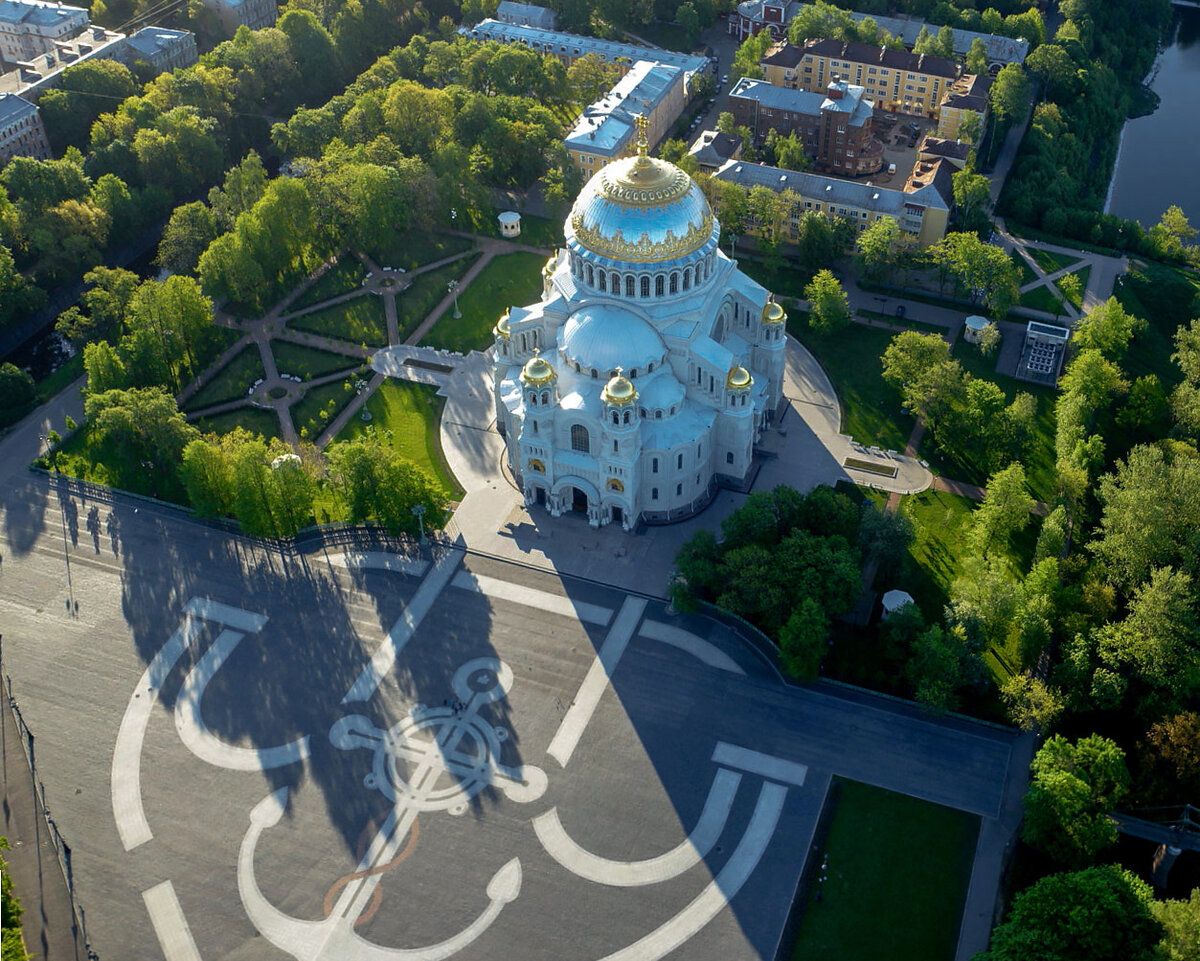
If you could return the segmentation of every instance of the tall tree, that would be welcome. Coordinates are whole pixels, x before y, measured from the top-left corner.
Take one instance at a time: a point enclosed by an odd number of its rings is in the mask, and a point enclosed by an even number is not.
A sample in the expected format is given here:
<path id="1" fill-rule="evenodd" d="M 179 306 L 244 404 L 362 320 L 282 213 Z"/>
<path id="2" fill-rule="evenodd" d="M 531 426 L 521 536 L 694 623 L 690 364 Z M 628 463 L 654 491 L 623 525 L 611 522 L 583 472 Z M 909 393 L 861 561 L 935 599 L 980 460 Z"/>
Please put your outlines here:
<path id="1" fill-rule="evenodd" d="M 819 270 L 804 290 L 804 295 L 810 305 L 809 324 L 816 333 L 827 334 L 843 328 L 849 321 L 851 312 L 847 295 L 837 277 L 827 269 Z"/>
<path id="2" fill-rule="evenodd" d="M 986 75 L 988 71 L 988 58 L 986 45 L 981 38 L 977 37 L 972 40 L 970 48 L 966 56 L 966 66 L 969 73 L 976 75 Z"/>

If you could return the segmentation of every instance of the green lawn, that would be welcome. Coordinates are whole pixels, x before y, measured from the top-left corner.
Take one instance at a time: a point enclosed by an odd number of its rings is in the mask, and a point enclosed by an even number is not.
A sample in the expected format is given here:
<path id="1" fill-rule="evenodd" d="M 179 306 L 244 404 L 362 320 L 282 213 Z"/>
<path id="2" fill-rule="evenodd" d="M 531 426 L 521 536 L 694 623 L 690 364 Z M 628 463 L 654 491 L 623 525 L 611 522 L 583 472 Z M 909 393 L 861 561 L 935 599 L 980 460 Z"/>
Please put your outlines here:
<path id="1" fill-rule="evenodd" d="M 291 406 L 290 410 L 294 426 L 302 438 L 314 442 L 332 419 L 356 396 L 353 386 L 358 377 L 350 377 L 342 381 L 336 381 L 310 388 L 301 399 Z"/>
<path id="2" fill-rule="evenodd" d="M 909 592 L 931 622 L 939 622 L 942 610 L 949 599 L 950 587 L 956 577 L 966 550 L 966 538 L 970 515 L 976 505 L 971 499 L 957 495 L 928 489 L 920 494 L 902 497 L 900 510 L 914 522 L 915 536 L 896 586 Z"/>
<path id="3" fill-rule="evenodd" d="M 473 248 L 475 242 L 470 238 L 446 233 L 428 232 L 394 231 L 392 242 L 381 248 L 366 252 L 380 267 L 395 267 L 412 270 L 418 267 Z"/>
<path id="4" fill-rule="evenodd" d="M 1062 300 L 1054 295 L 1049 287 L 1042 285 L 1022 294 L 1019 301 L 1020 305 L 1029 309 L 1040 310 L 1057 315 L 1061 315 L 1064 309 Z"/>
<path id="5" fill-rule="evenodd" d="M 995 358 L 984 358 L 976 346 L 959 339 L 951 354 L 971 376 L 992 381 L 1003 390 L 1007 404 L 1012 402 L 1018 392 L 1033 394 L 1038 404 L 1033 434 L 1021 460 L 1026 469 L 1029 486 L 1035 497 L 1048 502 L 1053 497 L 1056 483 L 1054 442 L 1056 427 L 1054 407 L 1057 396 L 1055 391 L 996 373 Z M 936 448 L 931 435 L 927 433 L 920 448 L 919 454 L 929 462 L 935 473 L 984 486 L 988 472 L 972 457 L 951 457 Z"/>
<path id="6" fill-rule="evenodd" d="M 385 311 L 381 297 L 373 294 L 365 294 L 360 297 L 287 320 L 289 327 L 357 344 L 365 343 L 370 346 L 386 346 L 388 342 Z"/>
<path id="7" fill-rule="evenodd" d="M 810 858 L 828 857 L 826 881 L 818 885 L 819 863 L 810 871 L 798 936 L 790 957 L 795 961 L 951 961 L 955 953 L 979 827 L 979 817 L 838 777 L 831 788 L 831 803 L 836 804 L 823 847 L 811 852 Z"/>
<path id="8" fill-rule="evenodd" d="M 436 396 L 436 387 L 388 378 L 368 401 L 367 408 L 373 418 L 369 425 L 356 416 L 338 435 L 338 440 L 352 439 L 371 426 L 406 458 L 428 473 L 442 489 L 448 499 L 459 500 L 464 492 L 445 463 L 441 448 L 438 421 L 443 400 Z"/>
<path id="9" fill-rule="evenodd" d="M 786 297 L 804 298 L 804 289 L 811 279 L 811 275 L 792 264 L 786 262 L 779 270 L 771 271 L 762 262 L 751 260 L 747 257 L 741 257 L 738 262 L 739 269 L 777 296 Z"/>
<path id="10" fill-rule="evenodd" d="M 1010 259 L 1019 274 L 1018 281 L 1019 286 L 1023 286 L 1037 279 L 1037 275 L 1025 259 L 1014 249 L 1010 255 Z"/>
<path id="11" fill-rule="evenodd" d="M 514 253 L 496 257 L 458 297 L 462 317 L 455 319 L 451 310 L 446 312 L 430 332 L 420 341 L 423 345 L 465 353 L 487 347 L 491 340 L 491 331 L 499 318 L 509 307 L 529 304 L 537 301 L 542 289 L 541 269 L 546 260 L 540 254 Z"/>
<path id="12" fill-rule="evenodd" d="M 1088 281 L 1090 275 L 1091 265 L 1089 264 L 1079 271 L 1072 272 L 1072 275 L 1077 276 L 1080 281 L 1080 291 L 1078 295 L 1072 296 L 1068 296 L 1062 290 L 1061 285 L 1055 283 L 1068 301 L 1077 309 L 1081 308 L 1083 293 L 1086 289 Z"/>
<path id="13" fill-rule="evenodd" d="M 359 288 L 367 274 L 367 269 L 354 254 L 349 252 L 342 255 L 337 263 L 329 269 L 302 295 L 293 302 L 290 309 L 297 310 L 312 306 L 337 296 L 350 292 Z"/>
<path id="14" fill-rule="evenodd" d="M 250 388 L 255 381 L 266 377 L 259 351 L 255 344 L 249 344 L 235 355 L 218 373 L 187 402 L 183 408 L 185 412 L 198 410 L 221 403 L 246 397 Z"/>
<path id="15" fill-rule="evenodd" d="M 274 411 L 249 406 L 194 420 L 194 425 L 203 433 L 225 434 L 232 431 L 238 427 L 242 427 L 251 433 L 261 435 L 267 438 L 273 438 L 283 436 L 279 420 Z"/>
<path id="16" fill-rule="evenodd" d="M 897 394 L 882 379 L 881 357 L 894 335 L 891 331 L 873 329 L 854 324 L 826 337 L 814 335 L 796 318 L 789 316 L 789 332 L 798 336 L 826 371 L 838 393 L 842 408 L 841 430 L 863 444 L 902 451 L 915 421 L 901 410 Z"/>
<path id="17" fill-rule="evenodd" d="M 1146 320 L 1148 325 L 1134 340 L 1121 365 L 1128 379 L 1151 374 L 1158 376 L 1168 390 L 1181 380 L 1180 371 L 1170 359 L 1174 349 L 1173 338 L 1178 327 L 1200 314 L 1200 278 L 1184 270 L 1152 262 L 1139 263 L 1132 266 L 1130 272 L 1118 280 L 1114 293 L 1127 311 Z"/>
<path id="18" fill-rule="evenodd" d="M 522 213 L 521 220 L 521 233 L 517 241 L 525 245 L 550 249 L 554 249 L 563 245 L 565 241 L 563 230 L 563 218 L 546 218 Z M 495 234 L 498 236 L 498 227 Z"/>
<path id="19" fill-rule="evenodd" d="M 280 340 L 275 340 L 270 344 L 279 373 L 299 376 L 305 381 L 331 373 L 359 368 L 362 364 L 361 360 L 345 355 Z"/>
<path id="20" fill-rule="evenodd" d="M 82 350 L 67 360 L 48 376 L 36 383 L 35 405 L 41 405 L 56 395 L 84 374 Z"/>
<path id="21" fill-rule="evenodd" d="M 477 253 L 447 265 L 414 277 L 411 286 L 396 296 L 397 317 L 401 342 L 405 341 L 428 315 L 433 308 L 446 296 L 448 281 L 461 279 L 478 259 Z"/>
<path id="22" fill-rule="evenodd" d="M 1026 248 L 1029 253 L 1045 273 L 1052 273 L 1079 262 L 1080 258 L 1076 255 L 1058 253 L 1030 246 Z"/>

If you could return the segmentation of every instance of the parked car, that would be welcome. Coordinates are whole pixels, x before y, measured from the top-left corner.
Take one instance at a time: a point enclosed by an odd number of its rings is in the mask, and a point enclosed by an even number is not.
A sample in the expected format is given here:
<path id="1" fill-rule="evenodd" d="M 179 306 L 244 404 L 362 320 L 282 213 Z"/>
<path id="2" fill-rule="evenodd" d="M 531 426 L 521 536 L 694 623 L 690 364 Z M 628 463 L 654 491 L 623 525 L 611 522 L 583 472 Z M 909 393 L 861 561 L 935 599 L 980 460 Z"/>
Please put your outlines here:
<path id="1" fill-rule="evenodd" d="M 906 306 L 901 304 L 896 306 L 895 311 L 895 316 L 898 318 L 904 318 L 906 314 Z"/>

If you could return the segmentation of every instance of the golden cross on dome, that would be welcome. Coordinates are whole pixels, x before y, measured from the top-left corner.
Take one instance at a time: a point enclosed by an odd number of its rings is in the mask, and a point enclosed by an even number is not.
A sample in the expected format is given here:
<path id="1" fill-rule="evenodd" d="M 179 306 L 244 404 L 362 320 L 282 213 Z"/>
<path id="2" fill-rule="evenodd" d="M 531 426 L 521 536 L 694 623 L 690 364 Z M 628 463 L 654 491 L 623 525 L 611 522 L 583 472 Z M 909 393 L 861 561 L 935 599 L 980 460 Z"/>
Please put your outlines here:
<path id="1" fill-rule="evenodd" d="M 634 118 L 639 132 L 637 143 L 638 152 L 639 156 L 645 157 L 648 153 L 648 142 L 647 138 L 648 118 L 643 114 L 639 114 Z"/>

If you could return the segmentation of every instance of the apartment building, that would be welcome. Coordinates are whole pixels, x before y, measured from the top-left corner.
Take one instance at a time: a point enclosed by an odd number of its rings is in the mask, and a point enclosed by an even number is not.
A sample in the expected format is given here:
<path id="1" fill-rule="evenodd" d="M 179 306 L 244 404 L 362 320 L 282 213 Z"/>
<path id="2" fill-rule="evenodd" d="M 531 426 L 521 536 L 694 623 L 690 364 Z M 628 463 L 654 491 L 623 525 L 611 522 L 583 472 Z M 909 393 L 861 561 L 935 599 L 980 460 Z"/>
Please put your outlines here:
<path id="1" fill-rule="evenodd" d="M 757 143 L 764 142 L 770 129 L 785 137 L 794 133 L 803 143 L 806 151 L 820 171 L 854 177 L 875 173 L 883 164 L 883 146 L 873 133 L 873 102 L 866 98 L 865 87 L 834 80 L 822 94 L 773 85 L 762 80 L 741 78 L 730 93 L 729 104 L 735 123 L 750 128 Z"/>
<path id="2" fill-rule="evenodd" d="M 602 62 L 617 65 L 624 74 L 639 61 L 650 61 L 678 68 L 683 72 L 686 82 L 690 83 L 691 75 L 709 68 L 708 58 L 674 52 L 654 47 L 647 47 L 543 29 L 527 25 L 506 23 L 490 19 L 473 26 L 460 28 L 458 33 L 471 39 L 509 44 L 521 44 L 541 53 L 554 55 L 569 67 L 574 61 L 587 54 L 595 54 Z"/>
<path id="3" fill-rule="evenodd" d="M 744 0 L 728 18 L 728 32 L 741 42 L 766 28 L 777 41 L 785 38 L 788 25 L 803 6 L 798 0 Z"/>
<path id="4" fill-rule="evenodd" d="M 969 30 L 953 29 L 953 52 L 955 57 L 964 60 L 974 41 L 979 38 L 984 44 L 990 66 L 1000 67 L 1012 63 L 1022 64 L 1028 54 L 1030 47 L 1029 41 Z M 921 20 L 890 17 L 854 12 L 850 12 L 850 17 L 857 22 L 868 18 L 873 19 L 879 28 L 900 39 L 910 50 L 916 42 L 922 29 L 926 28 L 933 34 L 937 34 L 942 27 Z"/>
<path id="5" fill-rule="evenodd" d="M 278 7 L 277 0 L 202 0 L 202 2 L 214 12 L 226 31 L 231 35 L 241 26 L 246 26 L 251 29 L 260 29 L 274 25 L 278 15 Z"/>
<path id="6" fill-rule="evenodd" d="M 36 105 L 14 94 L 0 93 L 0 165 L 17 156 L 33 157 L 39 159 L 47 159 L 52 155 L 40 113 Z"/>
<path id="7" fill-rule="evenodd" d="M 810 41 L 801 46 L 788 43 L 774 46 L 760 62 L 767 81 L 776 86 L 819 92 L 824 91 L 833 80 L 841 80 L 864 87 L 867 93 L 879 106 L 896 111 L 933 117 L 951 85 L 962 76 L 962 70 L 955 62 L 939 57 L 883 48 L 865 44 L 826 39 Z"/>
<path id="8" fill-rule="evenodd" d="M 585 109 L 563 142 L 579 170 L 588 178 L 610 161 L 633 154 L 637 138 L 636 116 L 643 115 L 647 118 L 647 142 L 653 146 L 664 139 L 688 101 L 683 71 L 676 67 L 648 61 L 638 61 L 602 98 Z"/>
<path id="9" fill-rule="evenodd" d="M 0 0 L 0 60 L 14 66 L 22 61 L 30 61 L 42 54 L 54 51 L 55 43 L 82 32 L 90 23 L 87 9 L 39 0 Z"/>
<path id="10" fill-rule="evenodd" d="M 989 103 L 989 93 L 992 82 L 991 77 L 964 74 L 946 90 L 944 100 L 939 104 L 937 135 L 942 138 L 952 140 L 958 139 L 960 128 L 964 118 L 970 113 L 978 113 L 982 121 L 986 119 Z"/>
<path id="11" fill-rule="evenodd" d="M 192 32 L 156 27 L 145 27 L 126 38 L 125 47 L 120 59 L 130 66 L 136 62 L 148 64 L 156 74 L 189 66 L 195 64 L 198 58 L 195 36 Z"/>
<path id="12" fill-rule="evenodd" d="M 519 2 L 515 0 L 501 0 L 498 6 L 495 19 L 504 23 L 520 25 L 525 25 L 548 30 L 555 30 L 557 26 L 555 13 L 550 9 L 540 6 Z"/>
<path id="13" fill-rule="evenodd" d="M 952 175 L 955 169 L 947 161 L 938 161 L 913 174 L 901 190 L 858 181 L 852 181 L 738 161 L 730 160 L 713 175 L 719 179 L 746 187 L 764 186 L 780 193 L 790 191 L 797 199 L 785 220 L 790 240 L 796 238 L 796 228 L 802 216 L 808 211 L 847 218 L 860 231 L 882 216 L 893 217 L 905 233 L 922 248 L 938 242 L 945 236 L 953 203 Z"/>

